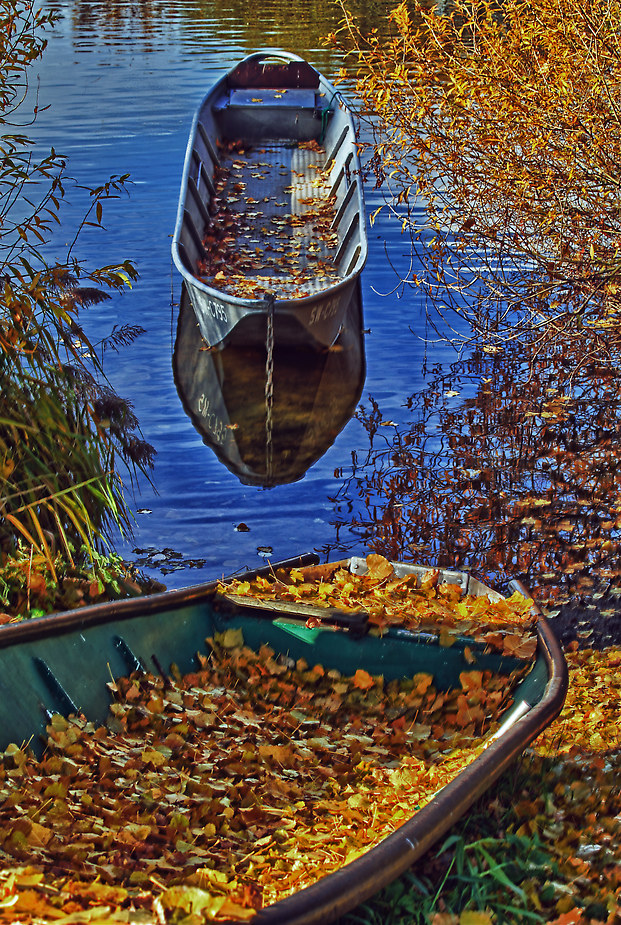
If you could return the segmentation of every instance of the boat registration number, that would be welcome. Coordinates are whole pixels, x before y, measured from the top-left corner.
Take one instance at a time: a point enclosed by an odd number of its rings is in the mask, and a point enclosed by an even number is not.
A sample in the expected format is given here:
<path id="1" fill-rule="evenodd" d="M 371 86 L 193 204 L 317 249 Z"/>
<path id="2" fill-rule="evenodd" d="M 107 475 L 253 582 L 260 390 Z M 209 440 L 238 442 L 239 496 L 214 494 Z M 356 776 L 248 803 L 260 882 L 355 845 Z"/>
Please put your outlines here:
<path id="1" fill-rule="evenodd" d="M 226 425 L 222 419 L 212 408 L 212 403 L 209 397 L 205 393 L 201 393 L 197 402 L 197 410 L 204 422 L 204 426 L 219 445 L 223 445 L 226 435 Z"/>
<path id="2" fill-rule="evenodd" d="M 337 312 L 340 305 L 341 299 L 337 296 L 325 302 L 322 302 L 313 308 L 310 317 L 310 324 L 316 324 L 326 319 L 334 316 Z"/>
<path id="3" fill-rule="evenodd" d="M 212 318 L 218 321 L 227 322 L 227 317 L 225 311 L 221 304 L 211 299 L 207 299 L 206 304 L 206 309 Z"/>

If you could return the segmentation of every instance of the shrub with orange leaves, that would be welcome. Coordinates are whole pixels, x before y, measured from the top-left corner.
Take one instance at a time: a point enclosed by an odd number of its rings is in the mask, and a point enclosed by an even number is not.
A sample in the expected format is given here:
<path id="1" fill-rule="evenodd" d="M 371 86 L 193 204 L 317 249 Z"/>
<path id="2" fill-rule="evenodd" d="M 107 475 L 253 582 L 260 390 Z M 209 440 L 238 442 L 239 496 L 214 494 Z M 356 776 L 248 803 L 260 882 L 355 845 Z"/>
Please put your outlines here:
<path id="1" fill-rule="evenodd" d="M 344 18 L 340 32 L 331 38 L 345 57 L 344 76 L 355 79 L 370 126 L 369 165 L 386 194 L 387 205 L 409 233 L 422 268 L 401 283 L 422 286 L 442 313 L 455 309 L 494 350 L 516 332 L 547 330 L 557 336 L 579 335 L 583 323 L 618 327 L 621 226 L 616 168 L 621 152 L 621 118 L 618 101 L 621 84 L 621 8 L 608 0 L 510 0 L 506 2 L 456 0 L 448 5 L 406 0 L 398 4 L 383 27 L 363 32 L 356 26 L 351 0 L 341 0 Z"/>

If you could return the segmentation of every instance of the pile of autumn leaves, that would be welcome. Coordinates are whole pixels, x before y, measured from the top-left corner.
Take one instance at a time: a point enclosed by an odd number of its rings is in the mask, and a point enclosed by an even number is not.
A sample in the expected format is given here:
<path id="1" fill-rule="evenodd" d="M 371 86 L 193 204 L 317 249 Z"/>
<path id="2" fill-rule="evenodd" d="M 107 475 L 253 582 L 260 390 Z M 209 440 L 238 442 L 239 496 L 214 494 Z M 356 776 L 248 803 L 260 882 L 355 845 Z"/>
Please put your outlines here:
<path id="1" fill-rule="evenodd" d="M 528 660 L 535 654 L 537 639 L 531 603 L 517 592 L 508 599 L 493 593 L 477 596 L 465 593 L 462 585 L 448 582 L 441 583 L 439 569 L 418 569 L 402 575 L 396 573 L 391 563 L 382 555 L 368 554 L 364 571 L 361 575 L 351 571 L 345 561 L 277 573 L 266 578 L 260 576 L 251 581 L 230 581 L 221 589 L 229 596 L 239 595 L 266 601 L 292 602 L 344 613 L 364 613 L 371 633 L 380 636 L 392 627 L 436 636 L 441 647 L 451 647 L 460 636 L 509 657 Z"/>
<path id="2" fill-rule="evenodd" d="M 266 645 L 257 654 L 243 645 L 241 631 L 230 629 L 210 640 L 215 659 L 203 657 L 201 671 L 171 680 L 142 675 L 110 684 L 116 698 L 107 728 L 97 728 L 83 720 L 54 717 L 49 730 L 48 751 L 40 762 L 15 747 L 5 753 L 0 821 L 0 839 L 6 856 L 37 867 L 15 875 L 14 885 L 35 887 L 6 895 L 16 902 L 9 915 L 52 914 L 58 896 L 64 913 L 78 910 L 83 892 L 91 898 L 92 884 L 117 907 L 120 920 L 131 909 L 164 917 L 176 909 L 208 918 L 246 920 L 258 909 L 311 884 L 359 855 L 403 823 L 480 751 L 480 731 L 489 716 L 498 714 L 509 700 L 510 679 L 479 672 L 465 673 L 462 690 L 439 694 L 427 674 L 386 685 L 361 670 L 351 679 L 302 661 L 287 668 Z"/>
<path id="3" fill-rule="evenodd" d="M 512 680 L 476 670 L 462 672 L 460 690 L 440 693 L 427 673 L 389 684 L 361 669 L 352 676 L 279 657 L 266 645 L 257 652 L 245 647 L 241 631 L 230 628 L 208 640 L 211 651 L 194 674 L 165 677 L 142 674 L 110 683 L 113 700 L 108 727 L 96 727 L 82 719 L 52 718 L 46 754 L 39 762 L 23 748 L 7 748 L 0 769 L 0 922 L 181 922 L 194 925 L 210 920 L 250 920 L 258 909 L 301 889 L 358 856 L 399 826 L 480 752 L 482 738 L 509 703 Z M 611 923 L 620 884 L 613 863 L 619 851 L 619 789 L 609 776 L 618 771 L 621 658 L 608 657 L 607 671 L 594 653 L 572 654 L 573 682 L 565 715 L 541 739 L 529 759 L 540 785 L 521 795 L 513 807 L 516 831 L 550 838 L 569 886 L 553 906 L 558 925 L 596 920 L 582 917 L 583 897 L 597 896 Z M 227 592 L 273 595 L 355 610 L 362 590 L 372 633 L 386 632 L 406 598 L 413 603 L 404 621 L 411 628 L 435 628 L 448 646 L 467 624 L 491 646 L 509 636 L 513 653 L 532 636 L 532 619 L 523 603 L 490 602 L 475 622 L 466 608 L 481 608 L 481 601 L 464 599 L 456 587 L 439 586 L 433 572 L 421 582 L 397 578 L 381 558 L 371 559 L 370 578 L 353 577 L 344 568 L 318 574 L 294 573 L 248 588 L 238 584 Z M 487 912 L 470 919 L 438 912 L 435 925 L 493 922 Z M 551 771 L 541 753 L 552 750 L 559 760 Z M 542 903 L 533 889 L 532 904 Z"/>
<path id="4" fill-rule="evenodd" d="M 621 648 L 614 647 L 601 651 L 579 650 L 575 642 L 566 654 L 570 673 L 569 692 L 560 718 L 542 733 L 524 759 L 525 781 L 519 799 L 510 807 L 515 820 L 509 829 L 520 835 L 538 839 L 546 848 L 555 867 L 542 903 L 542 887 L 528 893 L 533 908 L 544 913 L 548 925 L 615 925 L 621 918 Z M 452 925 L 451 919 L 439 919 L 434 925 Z"/>

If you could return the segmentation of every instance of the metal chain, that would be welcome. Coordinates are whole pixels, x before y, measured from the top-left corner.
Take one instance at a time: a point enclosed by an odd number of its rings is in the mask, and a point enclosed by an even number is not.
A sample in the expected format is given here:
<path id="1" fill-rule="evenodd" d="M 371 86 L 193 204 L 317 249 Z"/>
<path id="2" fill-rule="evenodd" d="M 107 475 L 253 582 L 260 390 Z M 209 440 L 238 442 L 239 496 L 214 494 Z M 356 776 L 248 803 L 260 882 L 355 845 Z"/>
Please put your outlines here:
<path id="1" fill-rule="evenodd" d="M 266 473 L 268 484 L 271 483 L 273 468 L 273 454 L 272 435 L 273 421 L 272 417 L 273 407 L 273 373 L 274 361 L 273 357 L 274 345 L 274 307 L 275 297 L 271 293 L 266 299 L 267 308 L 266 317 L 266 367 L 265 390 L 266 421 L 265 425 L 266 433 Z"/>

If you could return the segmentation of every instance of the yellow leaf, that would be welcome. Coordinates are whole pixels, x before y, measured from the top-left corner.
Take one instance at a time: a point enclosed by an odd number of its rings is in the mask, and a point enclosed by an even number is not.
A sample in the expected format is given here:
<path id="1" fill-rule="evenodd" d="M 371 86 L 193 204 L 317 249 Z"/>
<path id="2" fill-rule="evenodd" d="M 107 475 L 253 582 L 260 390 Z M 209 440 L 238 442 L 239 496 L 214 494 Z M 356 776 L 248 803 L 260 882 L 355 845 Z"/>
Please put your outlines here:
<path id="1" fill-rule="evenodd" d="M 226 899 L 224 895 L 215 895 L 196 887 L 189 887 L 180 885 L 171 887 L 164 891 L 161 896 L 161 902 L 165 909 L 182 910 L 189 914 L 205 914 L 212 919 L 220 911 Z"/>
<path id="2" fill-rule="evenodd" d="M 492 925 L 493 920 L 490 913 L 486 911 L 465 911 L 460 914 L 459 921 L 459 925 Z"/>
<path id="3" fill-rule="evenodd" d="M 273 745 L 259 745 L 258 750 L 261 757 L 270 758 L 280 763 L 284 763 L 286 761 L 291 759 L 291 748 L 287 746 Z"/>
<path id="4" fill-rule="evenodd" d="M 229 919 L 236 921 L 248 921 L 256 916 L 256 909 L 245 907 L 238 904 L 227 898 L 219 909 L 220 916 L 226 916 L 227 921 Z"/>
<path id="5" fill-rule="evenodd" d="M 439 579 L 439 569 L 435 568 L 427 571 L 421 580 L 420 586 L 421 590 L 428 591 L 433 588 L 437 587 Z"/>
<path id="6" fill-rule="evenodd" d="M 216 639 L 224 648 L 229 649 L 235 648 L 243 645 L 243 633 L 241 629 L 228 628 L 223 634 L 217 634 Z"/>
<path id="7" fill-rule="evenodd" d="M 38 846 L 45 846 L 52 837 L 53 833 L 52 829 L 46 827 L 33 820 L 30 831 L 27 836 L 27 840 L 28 844 Z"/>
<path id="8" fill-rule="evenodd" d="M 15 463 L 11 457 L 5 456 L 3 460 L 0 464 L 0 478 L 7 479 L 10 477 L 15 468 Z"/>
<path id="9" fill-rule="evenodd" d="M 142 752 L 141 759 L 146 764 L 150 763 L 155 767 L 159 767 L 166 763 L 167 760 L 163 753 L 153 748 L 147 748 Z"/>

